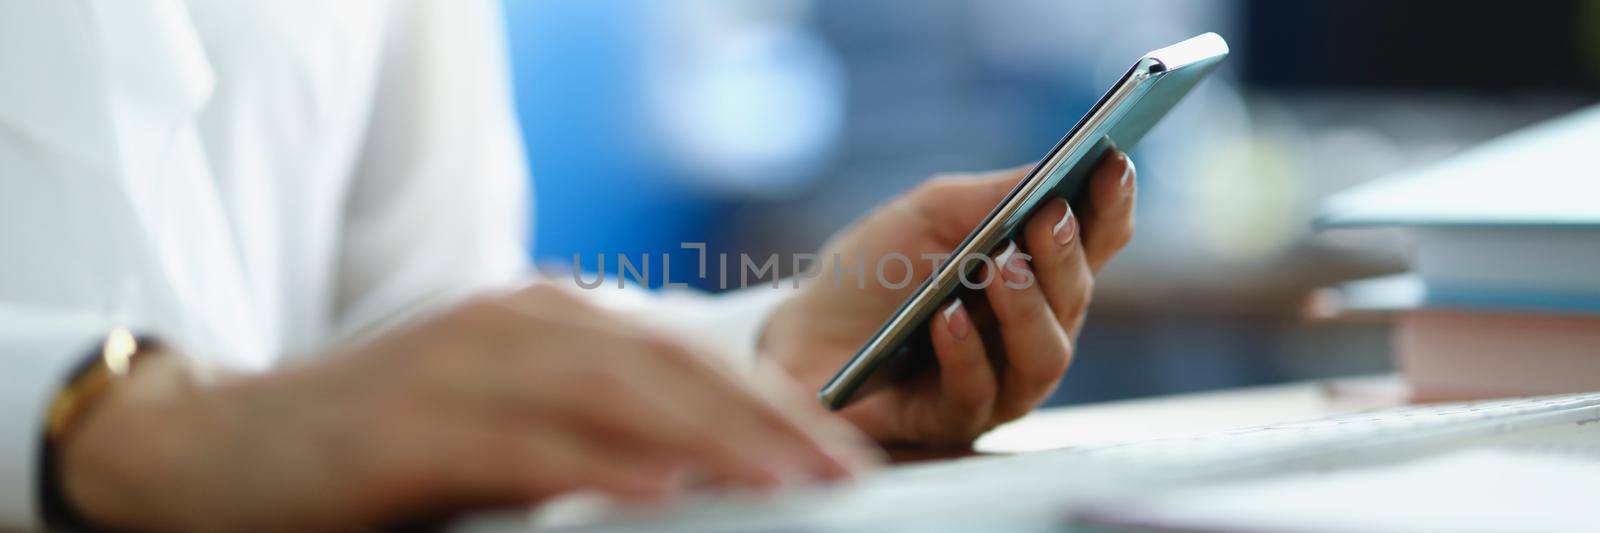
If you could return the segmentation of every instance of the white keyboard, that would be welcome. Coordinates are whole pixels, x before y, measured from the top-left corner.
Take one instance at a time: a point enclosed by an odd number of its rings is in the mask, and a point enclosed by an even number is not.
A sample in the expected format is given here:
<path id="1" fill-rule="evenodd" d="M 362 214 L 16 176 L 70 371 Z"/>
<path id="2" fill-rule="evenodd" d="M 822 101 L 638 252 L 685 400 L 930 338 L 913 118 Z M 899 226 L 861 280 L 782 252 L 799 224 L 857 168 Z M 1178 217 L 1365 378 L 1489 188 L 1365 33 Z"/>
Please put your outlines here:
<path id="1" fill-rule="evenodd" d="M 965 526 L 1049 529 L 1059 525 L 1074 502 L 1204 482 L 1392 462 L 1468 447 L 1551 442 L 1575 443 L 1592 448 L 1600 443 L 1600 393 L 1454 404 L 1435 404 L 1344 414 L 1306 421 L 1251 427 L 1186 437 L 1073 447 L 1007 456 L 988 456 L 891 468 L 848 485 L 814 488 L 767 496 L 705 496 L 665 509 L 635 514 L 592 503 L 569 509 L 545 510 L 533 523 L 525 516 L 469 523 L 468 531 L 554 527 L 561 530 L 714 531 L 833 528 L 856 529 L 961 529 Z"/>
<path id="2" fill-rule="evenodd" d="M 1400 459 L 1516 438 L 1527 432 L 1570 426 L 1588 426 L 1600 442 L 1600 393 L 1578 394 L 1451 404 L 1430 404 L 1343 414 L 1304 421 L 1265 425 L 1183 437 L 1075 447 L 1001 457 L 982 457 L 902 468 L 888 475 L 927 483 L 945 476 L 970 480 L 974 476 L 1022 477 L 1088 463 L 1120 469 L 1151 472 L 1153 476 L 1165 479 L 1268 473 L 1294 469 L 1323 468 Z"/>

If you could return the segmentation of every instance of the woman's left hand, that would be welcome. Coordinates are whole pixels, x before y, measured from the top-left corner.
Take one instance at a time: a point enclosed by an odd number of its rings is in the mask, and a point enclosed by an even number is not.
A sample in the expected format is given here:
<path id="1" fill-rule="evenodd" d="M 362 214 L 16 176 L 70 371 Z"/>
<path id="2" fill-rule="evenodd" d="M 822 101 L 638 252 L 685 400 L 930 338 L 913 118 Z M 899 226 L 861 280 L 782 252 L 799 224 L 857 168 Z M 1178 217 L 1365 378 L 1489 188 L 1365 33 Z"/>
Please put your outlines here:
<path id="1" fill-rule="evenodd" d="M 931 347 L 927 369 L 887 390 L 862 398 L 839 413 L 880 442 L 937 446 L 964 446 L 992 427 L 1025 415 L 1050 395 L 1071 361 L 1096 274 L 1133 237 L 1135 192 L 1134 166 L 1124 153 L 1109 151 L 1091 175 L 1083 212 L 1073 213 L 1065 200 L 1049 200 L 1026 221 L 1016 245 L 1025 253 L 997 254 L 1002 270 L 982 292 L 994 314 L 996 328 L 980 331 L 968 310 L 978 302 L 951 301 L 930 319 Z M 763 332 L 762 354 L 777 361 L 803 384 L 816 390 L 841 367 L 935 268 L 930 254 L 949 254 L 1027 172 L 1026 168 L 975 175 L 937 177 L 878 209 L 836 237 L 820 256 L 818 275 L 776 311 Z M 991 364 L 988 351 L 997 349 L 1004 364 Z"/>

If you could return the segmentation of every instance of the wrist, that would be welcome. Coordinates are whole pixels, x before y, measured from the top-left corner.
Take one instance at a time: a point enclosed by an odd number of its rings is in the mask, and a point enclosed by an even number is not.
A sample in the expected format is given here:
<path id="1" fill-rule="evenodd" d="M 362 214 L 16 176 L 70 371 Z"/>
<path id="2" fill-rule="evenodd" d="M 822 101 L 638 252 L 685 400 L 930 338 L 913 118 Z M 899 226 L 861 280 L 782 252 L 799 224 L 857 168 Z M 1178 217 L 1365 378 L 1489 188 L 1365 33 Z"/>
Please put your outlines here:
<path id="1" fill-rule="evenodd" d="M 819 347 L 828 344 L 827 339 L 816 338 L 819 328 L 807 328 L 806 326 L 824 318 L 807 309 L 804 294 L 788 299 L 774 309 L 760 332 L 757 353 L 759 359 L 772 363 L 783 370 L 793 381 L 805 387 L 813 389 L 820 387 L 831 375 L 832 370 L 822 353 L 832 353 Z"/>
<path id="2" fill-rule="evenodd" d="M 790 317 L 793 313 L 793 309 L 797 304 L 799 297 L 789 299 L 774 307 L 758 331 L 756 339 L 756 353 L 758 359 L 778 364 L 787 370 L 788 366 L 785 360 L 785 348 L 788 343 L 789 336 L 788 332 Z"/>
<path id="3" fill-rule="evenodd" d="M 177 424 L 189 417 L 176 412 L 198 403 L 186 399 L 198 389 L 198 381 L 186 358 L 160 348 L 141 355 L 140 361 L 111 383 L 91 404 L 82 406 L 69 425 L 50 439 L 54 460 L 45 466 L 55 478 L 56 497 L 63 508 L 70 510 L 72 520 L 80 527 L 132 528 L 141 529 L 155 524 L 145 517 L 155 508 L 148 504 L 162 492 L 153 482 L 175 474 L 170 468 L 182 452 L 174 448 L 188 442 Z"/>

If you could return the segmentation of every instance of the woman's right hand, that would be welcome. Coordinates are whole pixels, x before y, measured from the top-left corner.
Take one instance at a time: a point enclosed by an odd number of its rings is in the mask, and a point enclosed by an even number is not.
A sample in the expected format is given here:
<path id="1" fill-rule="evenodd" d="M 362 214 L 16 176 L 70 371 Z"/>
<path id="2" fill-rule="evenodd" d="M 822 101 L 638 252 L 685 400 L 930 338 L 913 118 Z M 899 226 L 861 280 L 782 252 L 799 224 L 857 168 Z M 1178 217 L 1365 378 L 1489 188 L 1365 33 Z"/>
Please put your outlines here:
<path id="1" fill-rule="evenodd" d="M 628 323 L 555 287 L 535 286 L 511 295 L 477 300 L 438 317 L 349 350 L 270 374 L 232 379 L 208 386 L 189 385 L 174 364 L 141 368 L 94 407 L 64 443 L 60 475 L 69 501 L 93 524 L 104 527 L 161 530 L 348 529 L 475 508 L 534 503 L 569 491 L 596 490 L 626 499 L 660 499 L 690 480 L 764 488 L 797 480 L 840 478 L 875 455 L 866 440 L 803 395 L 779 400 L 770 391 L 790 391 L 788 383 L 755 383 L 670 339 Z"/>

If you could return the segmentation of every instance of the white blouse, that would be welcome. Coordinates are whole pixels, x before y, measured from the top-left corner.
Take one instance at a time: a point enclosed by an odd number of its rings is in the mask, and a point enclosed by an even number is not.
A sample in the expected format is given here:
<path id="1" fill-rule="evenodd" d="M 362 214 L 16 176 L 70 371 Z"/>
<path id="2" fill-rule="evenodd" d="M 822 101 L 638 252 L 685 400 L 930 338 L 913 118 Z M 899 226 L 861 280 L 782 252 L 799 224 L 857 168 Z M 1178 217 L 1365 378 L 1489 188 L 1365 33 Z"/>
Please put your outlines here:
<path id="1" fill-rule="evenodd" d="M 241 369 L 258 370 L 478 291 L 527 280 L 528 179 L 510 95 L 498 3 L 490 0 L 0 0 L 0 494 L 0 529 L 37 527 L 37 461 L 46 405 L 70 370 L 116 325 L 159 336 L 192 355 Z M 749 354 L 756 329 L 781 290 L 727 296 L 612 294 L 604 302 L 731 352 Z"/>

